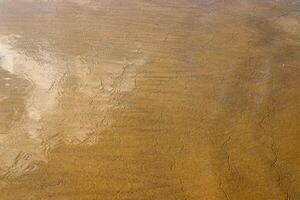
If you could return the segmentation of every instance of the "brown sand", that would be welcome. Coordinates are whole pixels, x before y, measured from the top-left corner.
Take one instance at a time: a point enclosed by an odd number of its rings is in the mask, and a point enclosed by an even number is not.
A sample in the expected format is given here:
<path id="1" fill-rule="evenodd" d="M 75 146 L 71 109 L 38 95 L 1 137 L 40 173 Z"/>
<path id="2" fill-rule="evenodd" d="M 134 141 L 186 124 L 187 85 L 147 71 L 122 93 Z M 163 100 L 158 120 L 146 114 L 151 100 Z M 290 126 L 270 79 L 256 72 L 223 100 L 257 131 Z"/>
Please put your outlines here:
<path id="1" fill-rule="evenodd" d="M 67 0 L 1 0 L 0 8 L 0 200 L 186 200 L 300 200 L 300 125 L 299 121 L 300 81 L 299 77 L 300 53 L 300 3 L 296 0 L 197 0 Z"/>

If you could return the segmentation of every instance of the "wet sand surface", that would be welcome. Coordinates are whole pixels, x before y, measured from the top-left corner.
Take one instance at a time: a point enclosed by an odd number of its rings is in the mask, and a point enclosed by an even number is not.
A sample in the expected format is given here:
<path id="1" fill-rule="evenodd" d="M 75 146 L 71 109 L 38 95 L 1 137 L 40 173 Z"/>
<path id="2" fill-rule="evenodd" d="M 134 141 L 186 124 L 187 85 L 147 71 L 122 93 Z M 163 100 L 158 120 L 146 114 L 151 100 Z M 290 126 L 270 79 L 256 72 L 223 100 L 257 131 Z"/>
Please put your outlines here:
<path id="1" fill-rule="evenodd" d="M 300 125 L 299 121 L 300 85 L 300 2 L 296 0 L 129 0 L 38 0 L 0 0 L 0 200 L 191 200 L 300 200 Z"/>

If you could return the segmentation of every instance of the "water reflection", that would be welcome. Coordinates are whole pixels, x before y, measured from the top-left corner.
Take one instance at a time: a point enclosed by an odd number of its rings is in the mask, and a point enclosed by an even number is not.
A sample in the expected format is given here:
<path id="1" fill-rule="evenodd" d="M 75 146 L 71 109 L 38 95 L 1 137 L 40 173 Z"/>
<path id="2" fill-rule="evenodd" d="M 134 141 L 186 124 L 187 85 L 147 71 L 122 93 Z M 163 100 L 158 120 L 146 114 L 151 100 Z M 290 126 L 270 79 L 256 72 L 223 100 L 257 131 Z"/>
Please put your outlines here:
<path id="1" fill-rule="evenodd" d="M 56 35 L 48 41 L 47 36 L 38 37 L 35 41 L 30 41 L 28 49 L 21 41 L 26 42 L 31 35 L 23 35 L 10 34 L 1 36 L 0 50 L 2 74 L 1 75 L 3 80 L 1 102 L 8 100 L 0 106 L 10 109 L 3 112 L 4 116 L 1 131 L 1 161 L 2 179 L 7 179 L 11 176 L 17 176 L 36 169 L 38 161 L 46 161 L 48 152 L 53 147 L 61 143 L 84 144 L 95 143 L 95 138 L 109 123 L 108 110 L 119 105 L 112 97 L 113 93 L 128 92 L 135 88 L 135 68 L 145 63 L 146 59 L 141 51 L 140 43 L 134 43 L 125 56 L 118 56 L 115 60 L 115 56 L 101 54 L 96 57 L 92 63 L 86 60 L 86 56 L 79 54 L 70 54 L 58 55 L 53 49 L 53 42 L 61 38 L 60 34 Z M 18 83 L 10 85 L 12 81 Z M 15 100 L 19 101 L 13 104 Z"/>
<path id="2" fill-rule="evenodd" d="M 1 189 L 0 199 L 101 199 L 250 199 L 299 199 L 299 137 L 299 56 L 300 37 L 299 2 L 291 0 L 285 1 L 232 0 L 224 1 L 163 0 L 101 1 L 57 0 L 49 1 L 27 0 L 1 0 L 0 5 L 0 156 Z"/>

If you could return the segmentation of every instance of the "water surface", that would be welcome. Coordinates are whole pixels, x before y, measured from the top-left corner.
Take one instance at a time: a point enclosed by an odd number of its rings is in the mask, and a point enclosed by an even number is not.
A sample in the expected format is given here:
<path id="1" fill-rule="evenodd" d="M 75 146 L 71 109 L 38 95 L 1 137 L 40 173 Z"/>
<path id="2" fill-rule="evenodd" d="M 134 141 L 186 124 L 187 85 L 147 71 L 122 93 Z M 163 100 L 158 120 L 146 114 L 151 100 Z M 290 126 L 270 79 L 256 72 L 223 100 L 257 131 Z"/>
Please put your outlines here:
<path id="1" fill-rule="evenodd" d="M 103 0 L 99 1 L 85 0 L 0 0 L 0 200 L 74 200 L 119 199 L 176 200 L 180 199 L 193 200 L 205 199 L 214 200 L 252 199 L 300 200 L 299 98 L 300 30 L 300 3 L 295 0 L 251 0 L 202 1 L 188 0 L 127 0 L 119 1 Z"/>

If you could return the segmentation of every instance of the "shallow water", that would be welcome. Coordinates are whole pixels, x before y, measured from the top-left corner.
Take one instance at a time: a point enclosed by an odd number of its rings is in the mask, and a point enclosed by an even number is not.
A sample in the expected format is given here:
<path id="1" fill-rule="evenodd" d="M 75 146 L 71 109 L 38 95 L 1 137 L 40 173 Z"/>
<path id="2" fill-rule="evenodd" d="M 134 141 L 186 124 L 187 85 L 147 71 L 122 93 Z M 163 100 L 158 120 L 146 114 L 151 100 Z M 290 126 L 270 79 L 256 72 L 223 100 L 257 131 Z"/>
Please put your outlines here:
<path id="1" fill-rule="evenodd" d="M 184 0 L 133 0 L 129 1 L 55 0 L 0 0 L 0 200 L 41 200 L 145 199 L 228 200 L 253 199 L 300 200 L 299 100 L 300 28 L 300 3 L 295 0 L 261 1 L 251 0 L 206 1 Z"/>

